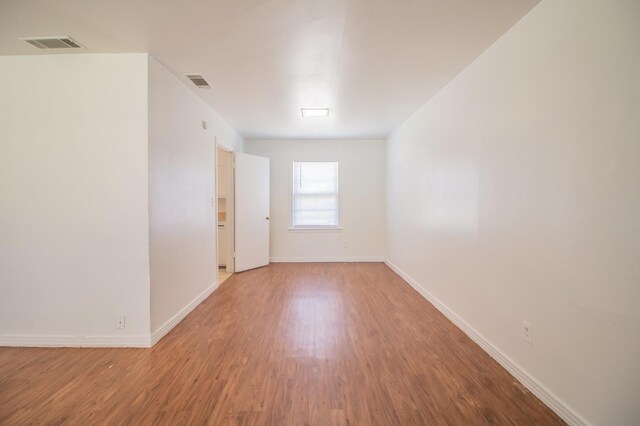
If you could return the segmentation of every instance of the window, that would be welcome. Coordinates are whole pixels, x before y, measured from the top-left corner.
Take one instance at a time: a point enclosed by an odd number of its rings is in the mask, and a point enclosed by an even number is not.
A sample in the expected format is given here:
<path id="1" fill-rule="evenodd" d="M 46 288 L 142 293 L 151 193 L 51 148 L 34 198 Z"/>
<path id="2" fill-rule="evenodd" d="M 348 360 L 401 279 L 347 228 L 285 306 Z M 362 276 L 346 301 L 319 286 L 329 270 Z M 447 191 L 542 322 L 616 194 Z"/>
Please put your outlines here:
<path id="1" fill-rule="evenodd" d="M 293 162 L 292 215 L 292 228 L 335 228 L 339 226 L 338 166 L 338 162 Z"/>

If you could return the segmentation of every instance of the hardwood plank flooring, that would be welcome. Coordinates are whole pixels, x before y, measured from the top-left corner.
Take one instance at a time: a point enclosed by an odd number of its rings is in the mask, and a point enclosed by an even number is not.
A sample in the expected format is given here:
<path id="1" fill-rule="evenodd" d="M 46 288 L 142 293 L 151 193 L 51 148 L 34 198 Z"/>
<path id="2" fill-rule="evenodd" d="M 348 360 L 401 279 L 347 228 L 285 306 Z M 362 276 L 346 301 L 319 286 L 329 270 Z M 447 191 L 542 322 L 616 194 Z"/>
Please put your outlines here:
<path id="1" fill-rule="evenodd" d="M 334 263 L 330 264 L 276 264 L 232 276 L 152 349 L 36 348 L 0 348 L 0 425 L 42 424 L 265 425 L 543 425 L 564 424 L 561 420 L 390 269 L 383 264 Z"/>

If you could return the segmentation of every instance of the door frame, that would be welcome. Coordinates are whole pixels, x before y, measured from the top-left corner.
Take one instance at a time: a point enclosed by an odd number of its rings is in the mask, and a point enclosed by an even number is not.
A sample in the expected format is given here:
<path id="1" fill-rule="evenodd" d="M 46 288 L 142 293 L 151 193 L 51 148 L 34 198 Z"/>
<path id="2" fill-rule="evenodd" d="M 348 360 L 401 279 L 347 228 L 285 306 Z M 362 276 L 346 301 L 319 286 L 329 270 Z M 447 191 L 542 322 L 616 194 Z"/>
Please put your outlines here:
<path id="1" fill-rule="evenodd" d="M 215 174 L 214 178 L 215 184 L 215 222 L 216 244 L 216 275 L 219 270 L 219 257 L 218 252 L 219 246 L 218 223 L 219 223 L 218 214 L 218 149 L 223 150 L 228 157 L 229 168 L 227 167 L 228 178 L 226 204 L 226 216 L 225 220 L 226 226 L 228 244 L 227 253 L 226 271 L 233 274 L 235 270 L 235 225 L 234 221 L 235 217 L 235 199 L 234 170 L 235 164 L 234 151 L 216 142 L 215 159 Z"/>

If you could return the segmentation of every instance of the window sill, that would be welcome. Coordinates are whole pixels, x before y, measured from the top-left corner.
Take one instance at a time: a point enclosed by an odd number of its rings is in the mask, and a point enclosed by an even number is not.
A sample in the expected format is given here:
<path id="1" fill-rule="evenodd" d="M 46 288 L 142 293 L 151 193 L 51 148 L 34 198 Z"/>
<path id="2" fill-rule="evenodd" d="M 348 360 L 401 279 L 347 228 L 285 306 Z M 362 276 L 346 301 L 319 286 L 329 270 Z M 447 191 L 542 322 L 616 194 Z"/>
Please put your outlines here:
<path id="1" fill-rule="evenodd" d="M 287 230 L 290 232 L 339 232 L 343 230 L 343 228 L 341 227 L 291 227 Z"/>

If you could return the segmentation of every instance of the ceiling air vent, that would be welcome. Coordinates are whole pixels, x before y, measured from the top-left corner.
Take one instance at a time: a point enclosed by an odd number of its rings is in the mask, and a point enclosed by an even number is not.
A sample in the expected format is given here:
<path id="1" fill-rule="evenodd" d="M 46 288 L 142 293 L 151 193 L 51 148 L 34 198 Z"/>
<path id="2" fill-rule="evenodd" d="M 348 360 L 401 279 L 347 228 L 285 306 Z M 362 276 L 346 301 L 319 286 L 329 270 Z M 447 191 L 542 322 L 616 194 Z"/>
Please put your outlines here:
<path id="1" fill-rule="evenodd" d="M 203 76 L 199 74 L 186 74 L 185 76 L 195 85 L 199 88 L 209 88 L 211 87 L 209 83 L 205 80 Z"/>
<path id="2" fill-rule="evenodd" d="M 61 36 L 59 37 L 48 37 L 26 38 L 21 39 L 28 43 L 40 49 L 75 49 L 84 48 L 80 44 L 70 37 L 66 36 Z"/>

